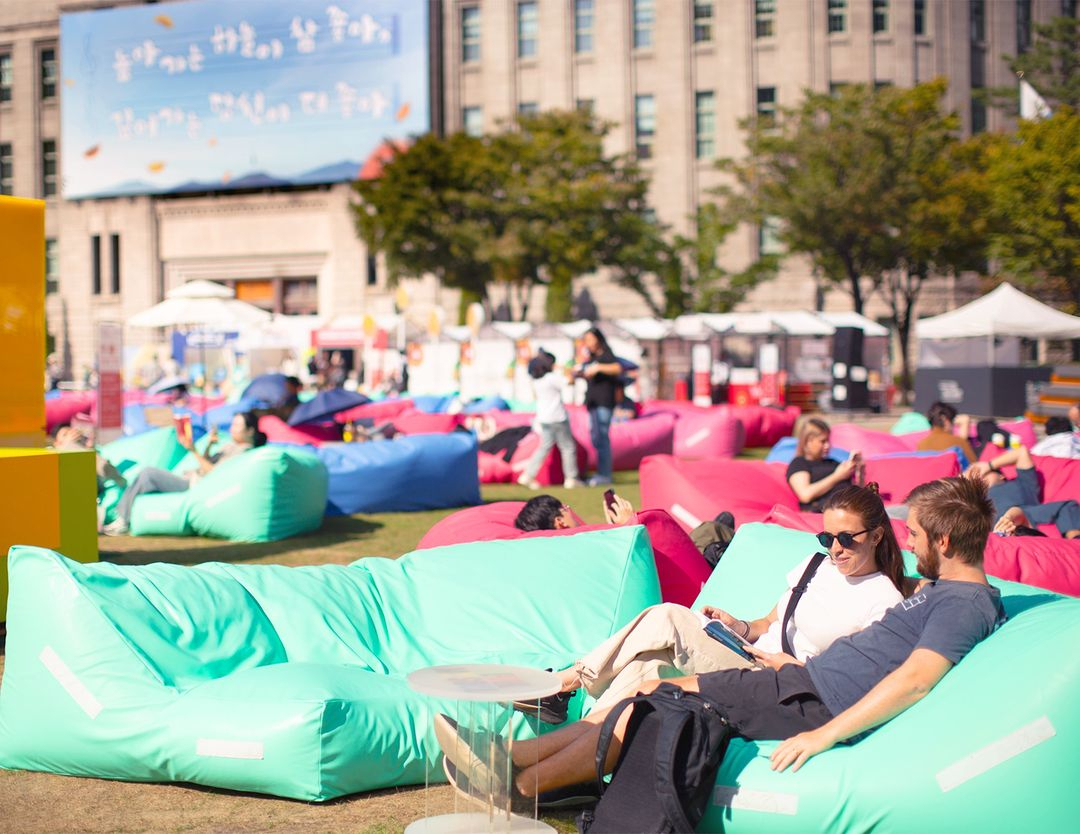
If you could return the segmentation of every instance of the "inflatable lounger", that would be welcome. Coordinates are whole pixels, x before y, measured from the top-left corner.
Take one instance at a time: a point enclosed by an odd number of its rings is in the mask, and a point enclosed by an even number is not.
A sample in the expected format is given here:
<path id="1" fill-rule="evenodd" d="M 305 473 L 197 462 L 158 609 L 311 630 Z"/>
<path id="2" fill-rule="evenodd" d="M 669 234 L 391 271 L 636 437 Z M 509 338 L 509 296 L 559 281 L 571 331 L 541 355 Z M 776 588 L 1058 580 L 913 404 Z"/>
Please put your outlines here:
<path id="1" fill-rule="evenodd" d="M 661 601 L 656 572 L 644 528 L 633 526 L 568 536 L 554 549 L 544 539 L 475 543 L 416 552 L 397 559 L 366 558 L 352 564 L 311 567 L 207 565 L 83 566 L 41 548 L 14 548 L 10 557 L 12 587 L 3 685 L 0 691 L 0 767 L 134 781 L 178 781 L 319 801 L 355 792 L 424 782 L 426 765 L 433 778 L 443 778 L 431 718 L 452 705 L 413 693 L 404 682 L 407 673 L 430 665 L 487 662 L 561 668 L 624 625 L 644 608 Z M 513 719 L 520 733 L 531 733 L 523 716 Z"/>
<path id="2" fill-rule="evenodd" d="M 799 772 L 773 773 L 768 760 L 776 742 L 732 740 L 699 832 L 766 834 L 817 832 L 975 832 L 1068 831 L 1076 829 L 1075 778 L 1080 769 L 1080 656 L 1070 649 L 1080 641 L 1080 600 L 1062 597 L 1027 586 L 997 580 L 1010 621 L 975 648 L 927 697 L 858 743 L 838 746 L 810 760 Z M 784 574 L 819 547 L 812 534 L 752 523 L 741 528 L 702 592 L 697 604 L 716 604 L 738 617 L 757 616 L 774 605 L 784 587 Z"/>

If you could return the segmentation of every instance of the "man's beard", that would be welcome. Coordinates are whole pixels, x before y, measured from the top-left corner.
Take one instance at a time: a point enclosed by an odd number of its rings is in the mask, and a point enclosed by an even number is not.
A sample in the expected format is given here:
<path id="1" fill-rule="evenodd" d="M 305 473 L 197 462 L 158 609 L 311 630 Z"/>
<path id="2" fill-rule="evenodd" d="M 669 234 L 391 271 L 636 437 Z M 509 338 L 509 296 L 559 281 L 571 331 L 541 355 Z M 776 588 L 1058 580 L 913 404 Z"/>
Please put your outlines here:
<path id="1" fill-rule="evenodd" d="M 939 576 L 941 560 L 939 551 L 935 543 L 931 541 L 928 544 L 928 550 L 926 558 L 917 558 L 917 569 L 920 575 L 931 580 L 937 580 Z"/>

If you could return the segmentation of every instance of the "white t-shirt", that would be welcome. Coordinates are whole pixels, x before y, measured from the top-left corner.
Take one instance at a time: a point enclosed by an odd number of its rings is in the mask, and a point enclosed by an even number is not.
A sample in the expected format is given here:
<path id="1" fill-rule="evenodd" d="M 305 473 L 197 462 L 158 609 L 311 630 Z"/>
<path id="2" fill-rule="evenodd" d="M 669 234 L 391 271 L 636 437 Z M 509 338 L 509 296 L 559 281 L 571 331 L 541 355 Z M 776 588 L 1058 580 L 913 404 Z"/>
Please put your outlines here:
<path id="1" fill-rule="evenodd" d="M 550 424 L 568 421 L 568 414 L 563 403 L 563 393 L 565 382 L 565 375 L 559 371 L 553 371 L 538 379 L 533 380 L 533 385 L 536 397 L 536 422 L 542 424 Z"/>
<path id="2" fill-rule="evenodd" d="M 843 576 L 830 559 L 825 559 L 818 568 L 801 599 L 788 626 L 788 636 L 797 658 L 803 661 L 824 651 L 838 638 L 854 633 L 881 619 L 887 610 L 902 600 L 902 595 L 884 574 L 876 572 L 856 577 Z M 799 582 L 811 557 L 807 557 L 786 576 L 790 588 L 782 595 L 776 608 L 776 622 L 754 643 L 755 647 L 770 652 L 782 652 L 781 627 L 793 587 Z"/>
<path id="3" fill-rule="evenodd" d="M 1030 451 L 1035 455 L 1075 459 L 1080 457 L 1080 432 L 1064 432 L 1047 436 L 1034 445 Z"/>

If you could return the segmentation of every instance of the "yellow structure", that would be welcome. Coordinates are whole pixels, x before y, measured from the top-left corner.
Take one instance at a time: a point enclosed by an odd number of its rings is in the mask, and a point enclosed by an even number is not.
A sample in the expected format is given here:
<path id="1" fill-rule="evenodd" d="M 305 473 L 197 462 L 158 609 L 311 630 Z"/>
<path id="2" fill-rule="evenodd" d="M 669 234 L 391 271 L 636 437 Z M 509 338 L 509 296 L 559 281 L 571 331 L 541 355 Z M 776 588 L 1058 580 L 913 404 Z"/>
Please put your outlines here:
<path id="1" fill-rule="evenodd" d="M 0 622 L 6 618 L 7 592 L 7 550 L 14 543 L 49 547 L 82 562 L 98 560 L 96 525 L 96 474 L 94 452 L 59 452 L 45 448 L 44 370 L 45 366 L 45 285 L 44 202 L 0 196 L 0 381 L 0 507 Z"/>

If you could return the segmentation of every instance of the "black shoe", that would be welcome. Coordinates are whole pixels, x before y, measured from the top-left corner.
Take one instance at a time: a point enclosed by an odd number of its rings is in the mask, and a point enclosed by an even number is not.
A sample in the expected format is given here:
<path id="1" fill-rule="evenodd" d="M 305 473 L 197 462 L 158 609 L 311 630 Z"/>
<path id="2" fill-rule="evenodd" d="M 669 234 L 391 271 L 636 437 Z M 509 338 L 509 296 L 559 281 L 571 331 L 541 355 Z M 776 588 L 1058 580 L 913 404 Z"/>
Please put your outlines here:
<path id="1" fill-rule="evenodd" d="M 600 798 L 600 792 L 598 784 L 593 781 L 542 792 L 537 797 L 539 808 L 547 810 L 568 810 L 595 806 Z"/>
<path id="2" fill-rule="evenodd" d="M 513 708 L 517 711 L 538 718 L 541 722 L 554 725 L 563 723 L 567 720 L 569 703 L 577 691 L 561 692 L 535 700 L 513 701 Z"/>
<path id="3" fill-rule="evenodd" d="M 714 518 L 714 523 L 719 524 L 734 529 L 736 525 L 733 514 L 728 511 L 722 511 Z"/>

